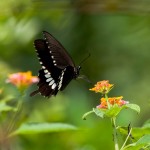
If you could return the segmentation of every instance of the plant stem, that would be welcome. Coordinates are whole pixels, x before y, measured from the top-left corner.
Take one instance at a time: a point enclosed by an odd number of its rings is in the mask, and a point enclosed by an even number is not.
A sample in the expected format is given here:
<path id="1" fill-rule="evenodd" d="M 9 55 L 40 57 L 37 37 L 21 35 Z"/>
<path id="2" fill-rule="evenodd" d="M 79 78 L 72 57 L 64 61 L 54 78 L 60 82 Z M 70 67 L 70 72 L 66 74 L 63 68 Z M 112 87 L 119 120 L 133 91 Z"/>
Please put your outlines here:
<path id="1" fill-rule="evenodd" d="M 110 103 L 109 103 L 107 94 L 105 94 L 105 98 L 107 103 L 108 109 L 110 109 Z"/>
<path id="2" fill-rule="evenodd" d="M 117 133 L 116 122 L 116 118 L 114 117 L 110 120 L 112 121 L 113 133 L 114 142 L 115 146 L 115 150 L 119 150 L 118 140 L 117 137 Z"/>
<path id="3" fill-rule="evenodd" d="M 7 130 L 8 137 L 9 135 L 13 129 L 14 127 L 18 116 L 22 107 L 22 99 L 18 101 L 17 108 L 15 109 L 17 109 L 15 113 L 12 118 L 12 120 L 11 120 Z"/>
<path id="4" fill-rule="evenodd" d="M 89 114 L 94 113 L 93 109 L 92 111 L 90 111 L 84 114 L 82 117 L 83 120 L 86 120 L 86 118 Z"/>
<path id="5" fill-rule="evenodd" d="M 122 146 L 120 150 L 124 150 L 123 149 L 126 143 L 129 138 L 132 131 L 132 128 L 130 129 L 125 141 Z"/>

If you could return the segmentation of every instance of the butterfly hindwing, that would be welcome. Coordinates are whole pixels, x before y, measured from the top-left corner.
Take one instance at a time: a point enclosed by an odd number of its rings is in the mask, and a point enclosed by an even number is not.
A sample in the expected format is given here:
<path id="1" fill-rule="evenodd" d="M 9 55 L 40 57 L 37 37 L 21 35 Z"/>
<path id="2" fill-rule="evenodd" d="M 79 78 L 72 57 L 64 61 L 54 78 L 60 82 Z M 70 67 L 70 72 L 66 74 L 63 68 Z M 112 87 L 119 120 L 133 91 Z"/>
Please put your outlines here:
<path id="1" fill-rule="evenodd" d="M 59 80 L 55 80 L 48 71 L 46 74 L 45 70 L 41 69 L 39 72 L 39 78 L 40 80 L 38 84 L 37 84 L 39 88 L 40 89 L 38 89 L 41 94 L 42 95 L 48 97 L 50 97 L 52 95 L 56 95 L 58 91 L 57 85 L 58 81 Z"/>
<path id="2" fill-rule="evenodd" d="M 65 88 L 74 77 L 73 71 L 74 73 L 74 68 L 72 66 L 68 66 L 62 71 L 62 75 L 60 77 L 59 88 L 61 91 L 65 89 Z"/>

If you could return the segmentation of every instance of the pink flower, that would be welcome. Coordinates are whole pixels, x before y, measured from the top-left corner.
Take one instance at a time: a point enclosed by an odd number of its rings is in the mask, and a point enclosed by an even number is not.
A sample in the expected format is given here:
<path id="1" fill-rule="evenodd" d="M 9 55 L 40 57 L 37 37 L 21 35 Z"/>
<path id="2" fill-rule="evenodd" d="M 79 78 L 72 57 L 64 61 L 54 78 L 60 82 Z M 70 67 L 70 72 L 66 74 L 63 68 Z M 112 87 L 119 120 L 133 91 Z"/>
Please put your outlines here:
<path id="1" fill-rule="evenodd" d="M 9 75 L 7 80 L 5 81 L 8 83 L 10 83 L 14 85 L 18 88 L 21 89 L 22 88 L 26 88 L 30 85 L 34 83 L 37 83 L 39 80 L 37 76 L 32 76 L 32 75 L 31 71 L 27 71 L 29 72 L 22 72 L 14 73 Z"/>
<path id="2" fill-rule="evenodd" d="M 129 102 L 121 99 L 124 97 L 121 96 L 119 97 L 110 97 L 108 98 L 108 102 L 107 104 L 106 98 L 101 98 L 101 102 L 100 105 L 97 106 L 97 108 L 102 108 L 107 109 L 108 107 L 108 105 L 107 105 L 109 102 L 110 106 L 112 106 L 116 104 L 119 106 L 120 106 L 124 105 L 128 103 Z"/>

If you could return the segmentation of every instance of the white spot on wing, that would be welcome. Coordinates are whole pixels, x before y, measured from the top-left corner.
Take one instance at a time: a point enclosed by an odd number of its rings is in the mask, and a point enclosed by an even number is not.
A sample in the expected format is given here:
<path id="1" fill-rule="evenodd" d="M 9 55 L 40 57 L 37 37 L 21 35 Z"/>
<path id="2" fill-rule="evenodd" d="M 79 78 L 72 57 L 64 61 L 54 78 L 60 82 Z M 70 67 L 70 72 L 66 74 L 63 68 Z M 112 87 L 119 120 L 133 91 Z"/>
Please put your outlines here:
<path id="1" fill-rule="evenodd" d="M 49 78 L 45 81 L 47 82 L 50 82 L 49 85 L 51 82 L 49 81 L 54 81 L 53 78 Z"/>
<path id="2" fill-rule="evenodd" d="M 51 88 L 54 89 L 55 89 L 56 85 L 56 83 L 54 83 Z"/>
<path id="3" fill-rule="evenodd" d="M 56 81 L 53 80 L 51 81 L 50 81 L 49 85 L 51 85 Z"/>
<path id="4" fill-rule="evenodd" d="M 49 74 L 45 74 L 45 76 L 46 78 L 50 78 L 52 76 Z"/>
<path id="5" fill-rule="evenodd" d="M 62 86 L 63 79 L 64 73 L 66 69 L 66 67 L 62 72 L 61 76 L 60 77 L 59 86 L 58 84 L 58 89 L 59 91 Z"/>
<path id="6" fill-rule="evenodd" d="M 48 73 L 48 70 L 46 69 L 43 71 L 46 73 Z"/>
<path id="7" fill-rule="evenodd" d="M 42 69 L 45 69 L 47 67 L 43 66 L 42 65 Z"/>

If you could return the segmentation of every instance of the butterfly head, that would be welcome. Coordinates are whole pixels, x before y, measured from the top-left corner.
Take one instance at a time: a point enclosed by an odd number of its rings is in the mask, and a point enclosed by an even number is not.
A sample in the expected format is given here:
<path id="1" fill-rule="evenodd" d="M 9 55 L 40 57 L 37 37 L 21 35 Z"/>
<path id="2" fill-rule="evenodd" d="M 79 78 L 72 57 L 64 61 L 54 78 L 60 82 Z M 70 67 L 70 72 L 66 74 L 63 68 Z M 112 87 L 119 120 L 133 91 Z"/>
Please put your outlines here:
<path id="1" fill-rule="evenodd" d="M 79 75 L 79 71 L 80 73 L 81 66 L 77 66 L 75 72 L 75 77 L 76 79 Z"/>

